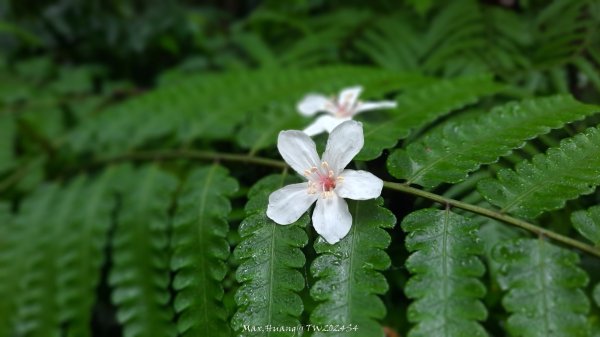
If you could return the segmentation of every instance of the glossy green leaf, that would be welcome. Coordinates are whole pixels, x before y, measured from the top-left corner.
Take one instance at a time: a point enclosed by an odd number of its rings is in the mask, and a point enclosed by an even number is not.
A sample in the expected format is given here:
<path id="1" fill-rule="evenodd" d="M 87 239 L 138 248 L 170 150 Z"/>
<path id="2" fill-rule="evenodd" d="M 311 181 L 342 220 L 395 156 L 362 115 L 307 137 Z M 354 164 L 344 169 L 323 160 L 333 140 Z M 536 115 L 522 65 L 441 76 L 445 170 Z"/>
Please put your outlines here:
<path id="1" fill-rule="evenodd" d="M 456 122 L 445 123 L 443 127 L 434 130 L 418 141 L 409 145 L 405 150 L 397 150 L 388 158 L 388 170 L 394 177 L 405 180 L 409 183 L 431 188 L 443 182 L 455 183 L 464 180 L 470 172 L 476 170 L 483 164 L 489 164 L 497 161 L 499 157 L 510 154 L 512 150 L 523 146 L 527 140 L 548 132 L 552 129 L 561 127 L 567 123 L 575 121 L 600 111 L 599 107 L 580 103 L 569 96 L 557 96 L 555 97 L 534 99 L 511 103 L 495 108 L 488 113 Z"/>
<path id="2" fill-rule="evenodd" d="M 572 213 L 571 218 L 574 227 L 586 238 L 593 242 L 595 246 L 600 246 L 600 206 L 595 206 L 586 210 L 582 210 Z"/>
<path id="3" fill-rule="evenodd" d="M 234 251 L 234 257 L 241 262 L 236 273 L 236 278 L 241 284 L 234 297 L 239 309 L 232 318 L 232 326 L 239 336 L 256 336 L 283 337 L 294 336 L 289 332 L 260 332 L 251 329 L 267 329 L 267 326 L 278 326 L 297 327 L 304 307 L 302 300 L 298 294 L 305 286 L 305 279 L 298 269 L 304 267 L 306 260 L 301 249 L 307 244 L 308 238 L 304 228 L 308 222 L 308 216 L 304 215 L 295 223 L 288 225 L 278 225 L 266 216 L 269 194 L 285 185 L 284 177 L 276 174 L 262 179 L 254 185 L 248 194 L 246 209 L 247 216 L 240 226 L 239 231 L 242 240 Z"/>
<path id="4" fill-rule="evenodd" d="M 493 81 L 492 76 L 473 76 L 450 80 L 443 80 L 415 90 L 408 91 L 398 98 L 398 107 L 393 112 L 388 119 L 377 124 L 371 123 L 364 123 L 364 129 L 365 145 L 356 158 L 358 160 L 370 160 L 376 158 L 381 154 L 382 150 L 394 147 L 399 140 L 407 137 L 412 130 L 426 126 L 437 119 L 451 112 L 475 103 L 482 97 L 492 95 L 500 91 L 503 87 Z"/>
<path id="5" fill-rule="evenodd" d="M 238 187 L 237 182 L 229 176 L 227 170 L 217 165 L 197 169 L 191 173 L 182 189 L 181 195 L 178 200 L 174 226 L 172 244 L 174 251 L 170 266 L 175 273 L 173 286 L 177 293 L 175 300 L 175 309 L 178 314 L 177 325 L 180 335 L 184 337 L 222 336 L 226 337 L 230 336 L 227 321 L 228 314 L 221 305 L 224 291 L 222 281 L 227 272 L 225 261 L 229 255 L 229 245 L 226 239 L 229 228 L 226 218 L 232 208 L 227 197 L 236 191 Z"/>
<path id="6" fill-rule="evenodd" d="M 412 213 L 405 217 L 402 223 L 403 230 L 407 232 L 406 247 L 411 254 L 406 262 L 406 267 L 413 276 L 409 280 L 404 290 L 407 296 L 415 300 L 408 308 L 408 319 L 417 325 L 411 329 L 408 336 L 413 337 L 487 336 L 486 332 L 478 322 L 487 318 L 487 310 L 480 300 L 486 294 L 486 289 L 480 280 L 485 272 L 485 267 L 477 256 L 484 252 L 477 236 L 478 225 L 466 218 L 447 210 L 424 209 Z"/>
<path id="7" fill-rule="evenodd" d="M 588 275 L 578 266 L 580 257 L 575 253 L 553 245 L 542 239 L 518 239 L 502 243 L 495 248 L 494 257 L 501 265 L 501 274 L 498 280 L 503 290 L 507 292 L 502 301 L 503 305 L 510 315 L 506 323 L 507 329 L 512 336 L 533 337 L 557 337 L 561 336 L 578 337 L 590 336 L 590 332 L 586 316 L 589 310 L 590 304 L 582 289 L 588 282 Z"/>
<path id="8" fill-rule="evenodd" d="M 127 169 L 123 170 L 119 178 L 122 182 L 123 199 L 120 208 L 117 227 L 114 235 L 112 251 L 113 265 L 108 279 L 113 290 L 111 296 L 112 301 L 117 308 L 117 318 L 124 328 L 123 333 L 124 337 L 161 336 L 167 337 L 176 335 L 175 326 L 172 322 L 173 312 L 169 304 L 171 299 L 170 290 L 170 278 L 168 266 L 168 235 L 169 223 L 168 214 L 173 194 L 177 186 L 177 179 L 153 166 L 148 166 L 139 170 Z"/>
<path id="9" fill-rule="evenodd" d="M 385 315 L 386 309 L 378 295 L 386 293 L 389 285 L 381 272 L 390 267 L 390 259 L 384 250 L 389 246 L 391 239 L 389 235 L 384 229 L 392 228 L 395 224 L 396 220 L 393 214 L 382 206 L 383 200 L 381 199 L 362 201 L 348 201 L 349 209 L 352 215 L 353 221 L 349 234 L 336 244 L 331 245 L 320 237 L 315 243 L 315 250 L 318 255 L 311 265 L 311 273 L 316 280 L 310 290 L 311 297 L 320 303 L 311 313 L 310 320 L 315 326 L 340 325 L 341 331 L 315 332 L 314 337 L 327 336 L 353 336 L 360 337 L 383 336 L 382 328 L 379 322 Z"/>
<path id="10" fill-rule="evenodd" d="M 566 201 L 576 198 L 581 195 L 591 193 L 600 182 L 600 131 L 596 128 L 589 128 L 583 132 L 561 142 L 560 146 L 551 148 L 544 154 L 536 155 L 531 162 L 523 162 L 518 164 L 515 170 L 505 169 L 499 171 L 496 179 L 485 179 L 479 182 L 478 189 L 489 202 L 500 207 L 502 211 L 527 218 L 534 218 L 546 211 L 557 209 L 563 207 Z"/>

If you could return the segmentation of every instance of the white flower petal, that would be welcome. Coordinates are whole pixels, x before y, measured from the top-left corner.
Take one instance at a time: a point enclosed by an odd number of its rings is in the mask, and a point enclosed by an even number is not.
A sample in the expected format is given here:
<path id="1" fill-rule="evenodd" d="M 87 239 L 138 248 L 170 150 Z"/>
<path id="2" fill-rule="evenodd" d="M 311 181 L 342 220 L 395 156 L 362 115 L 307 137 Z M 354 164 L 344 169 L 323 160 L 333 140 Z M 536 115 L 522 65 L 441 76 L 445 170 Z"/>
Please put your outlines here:
<path id="1" fill-rule="evenodd" d="M 297 105 L 297 109 L 302 115 L 307 116 L 312 116 L 318 112 L 325 111 L 332 113 L 334 112 L 330 110 L 333 108 L 333 104 L 330 99 L 322 95 L 314 94 L 309 94 L 304 97 Z"/>
<path id="2" fill-rule="evenodd" d="M 363 90 L 361 86 L 353 86 L 355 87 L 351 87 L 343 89 L 340 93 L 338 97 L 338 106 L 353 107 L 358 98 L 362 91 Z"/>
<path id="3" fill-rule="evenodd" d="M 310 137 L 301 131 L 295 130 L 288 130 L 279 133 L 278 142 L 277 146 L 280 153 L 283 158 L 295 171 L 301 175 L 308 169 L 319 166 L 319 157 L 317 153 L 315 144 Z"/>
<path id="4" fill-rule="evenodd" d="M 266 212 L 268 217 L 279 224 L 285 225 L 290 224 L 298 220 L 308 209 L 315 201 L 319 196 L 316 194 L 308 194 L 307 183 L 300 183 L 288 185 L 270 194 L 268 207 Z"/>
<path id="5" fill-rule="evenodd" d="M 354 111 L 354 115 L 365 111 L 381 109 L 392 109 L 397 107 L 397 102 L 395 101 L 380 101 L 378 102 L 365 102 L 358 105 Z"/>
<path id="6" fill-rule="evenodd" d="M 302 131 L 310 136 L 313 136 L 321 133 L 325 131 L 329 133 L 336 127 L 343 122 L 352 119 L 349 117 L 341 118 L 335 117 L 328 115 L 323 115 L 318 118 L 311 124 Z"/>
<path id="7" fill-rule="evenodd" d="M 345 200 L 334 194 L 329 198 L 319 198 L 313 213 L 312 219 L 315 230 L 329 243 L 334 244 L 347 235 L 352 225 L 352 218 Z"/>
<path id="8" fill-rule="evenodd" d="M 347 198 L 355 200 L 365 200 L 380 197 L 383 186 L 383 181 L 369 172 L 353 170 L 344 170 L 341 174 L 343 181 L 339 183 L 335 190 L 338 195 L 343 198 Z"/>
<path id="9" fill-rule="evenodd" d="M 363 129 L 361 123 L 351 120 L 342 123 L 331 132 L 330 134 L 322 160 L 327 162 L 336 175 L 340 173 L 359 152 L 362 148 L 364 144 Z"/>

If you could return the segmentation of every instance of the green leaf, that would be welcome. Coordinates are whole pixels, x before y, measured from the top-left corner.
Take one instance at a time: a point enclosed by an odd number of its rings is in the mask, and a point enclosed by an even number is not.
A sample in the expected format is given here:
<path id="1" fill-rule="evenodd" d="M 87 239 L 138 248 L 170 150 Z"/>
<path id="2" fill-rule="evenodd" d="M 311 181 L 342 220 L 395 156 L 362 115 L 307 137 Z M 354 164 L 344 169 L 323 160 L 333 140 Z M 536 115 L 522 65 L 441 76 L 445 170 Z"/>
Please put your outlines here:
<path id="1" fill-rule="evenodd" d="M 308 238 L 304 229 L 308 222 L 308 216 L 304 215 L 297 222 L 285 226 L 276 224 L 266 216 L 269 194 L 284 185 L 284 177 L 277 175 L 266 177 L 255 184 L 249 192 L 246 208 L 247 217 L 240 226 L 239 230 L 241 241 L 234 251 L 234 257 L 241 262 L 236 273 L 236 278 L 241 284 L 234 297 L 239 309 L 232 318 L 232 326 L 239 336 L 293 336 L 291 332 L 259 332 L 249 333 L 248 328 L 263 328 L 269 325 L 295 327 L 300 324 L 299 318 L 303 310 L 303 303 L 298 293 L 305 287 L 305 279 L 298 269 L 304 267 L 306 260 L 301 249 L 307 244 Z"/>
<path id="2" fill-rule="evenodd" d="M 563 140 L 558 147 L 550 148 L 547 153 L 534 156 L 531 162 L 521 162 L 516 166 L 516 170 L 504 169 L 498 172 L 498 179 L 484 179 L 478 183 L 478 188 L 481 193 L 489 202 L 502 208 L 502 212 L 510 213 L 527 218 L 534 218 L 546 211 L 562 208 L 566 201 L 576 198 L 581 195 L 591 193 L 600 182 L 600 131 L 596 128 L 590 128 L 571 138 Z"/>
<path id="3" fill-rule="evenodd" d="M 177 325 L 180 335 L 184 337 L 201 336 L 227 337 L 231 335 L 227 325 L 227 313 L 222 306 L 223 290 L 222 282 L 227 272 L 225 262 L 229 255 L 229 245 L 226 239 L 229 228 L 226 218 L 232 209 L 227 197 L 238 189 L 238 183 L 229 176 L 227 170 L 217 165 L 212 166 L 200 168 L 192 172 L 184 185 L 178 202 L 173 234 L 172 244 L 174 252 L 171 262 L 171 269 L 176 273 L 173 286 L 177 293 L 175 300 L 175 310 L 178 314 Z"/>
<path id="4" fill-rule="evenodd" d="M 556 97 L 532 99 L 516 103 L 511 103 L 493 109 L 490 113 L 477 115 L 477 117 L 465 119 L 455 123 L 449 122 L 429 133 L 418 141 L 409 145 L 406 150 L 397 150 L 388 158 L 388 170 L 397 179 L 406 179 L 407 183 L 433 188 L 443 182 L 456 183 L 464 180 L 470 172 L 477 170 L 483 164 L 495 163 L 499 157 L 509 155 L 513 149 L 525 146 L 525 141 L 560 127 L 567 123 L 579 120 L 596 112 L 600 111 L 598 107 L 580 103 L 569 96 L 556 96 Z"/>
<path id="5" fill-rule="evenodd" d="M 177 186 L 177 179 L 153 166 L 148 166 L 137 171 L 130 169 L 124 169 L 120 177 L 124 193 L 112 246 L 113 264 L 109 277 L 109 282 L 113 289 L 111 298 L 117 309 L 117 319 L 123 326 L 124 337 L 149 336 L 176 336 L 176 329 L 172 322 L 173 314 L 169 305 L 170 301 L 168 258 L 168 229 L 169 225 L 168 212 L 173 194 Z"/>
<path id="6" fill-rule="evenodd" d="M 407 137 L 413 129 L 424 127 L 439 118 L 453 111 L 475 103 L 482 97 L 495 94 L 500 91 L 503 87 L 493 81 L 492 77 L 486 75 L 460 78 L 453 80 L 443 80 L 416 90 L 409 91 L 398 98 L 398 108 L 393 110 L 393 115 L 380 124 L 364 123 L 364 129 L 365 145 L 356 158 L 358 160 L 371 160 L 378 157 L 384 149 L 393 148 L 399 140 Z"/>
<path id="7" fill-rule="evenodd" d="M 100 280 L 100 272 L 105 261 L 104 257 L 108 232 L 113 219 L 113 213 L 116 201 L 113 196 L 114 188 L 114 178 L 118 170 L 114 168 L 109 168 L 104 172 L 93 179 L 88 179 L 76 197 L 86 201 L 83 203 L 73 202 L 68 221 L 64 225 L 64 231 L 61 239 L 56 241 L 60 250 L 58 284 L 59 303 L 64 323 L 67 322 L 65 336 L 82 337 L 91 335 L 92 311 L 95 301 L 97 287 Z"/>
<path id="8" fill-rule="evenodd" d="M 486 309 L 479 299 L 485 295 L 486 289 L 479 279 L 485 272 L 485 267 L 477 256 L 484 252 L 477 236 L 478 225 L 464 217 L 446 210 L 424 209 L 410 214 L 402 221 L 402 229 L 407 232 L 406 247 L 411 254 L 406 263 L 406 267 L 413 275 L 409 280 L 404 290 L 407 296 L 416 300 L 409 306 L 408 317 L 410 321 L 417 324 L 409 333 L 409 337 L 462 336 L 487 336 L 486 332 L 478 322 L 488 317 Z"/>
<path id="9" fill-rule="evenodd" d="M 75 203 L 78 185 L 61 190 L 58 185 L 43 185 L 34 192 L 21 207 L 16 221 L 16 225 L 27 240 L 19 248 L 19 267 L 14 271 L 23 276 L 19 283 L 17 311 L 13 333 L 17 335 L 57 337 L 61 335 L 61 319 L 63 314 L 60 310 L 57 280 L 59 271 L 57 261 L 60 257 L 57 243 L 64 233 L 63 223 L 71 208 Z"/>
<path id="10" fill-rule="evenodd" d="M 326 89 L 330 90 L 349 85 L 357 84 L 357 81 L 374 81 L 387 82 L 402 83 L 403 77 L 398 74 L 373 68 L 340 66 L 331 66 L 309 69 L 288 69 L 270 68 L 245 72 L 239 71 L 222 74 L 193 76 L 172 85 L 164 86 L 115 106 L 87 120 L 69 135 L 67 145 L 75 151 L 101 151 L 105 154 L 116 154 L 139 147 L 147 142 L 167 137 L 176 142 L 185 143 L 200 137 L 204 139 L 220 139 L 235 138 L 239 127 L 243 128 L 239 134 L 238 141 L 243 148 L 259 149 L 269 145 L 270 137 L 254 139 L 254 134 L 272 134 L 279 125 L 264 124 L 262 114 L 271 107 L 278 107 L 278 111 L 287 118 L 292 115 L 297 115 L 296 104 L 305 94 Z M 422 83 L 428 80 L 420 76 L 414 76 L 416 83 Z"/>
<path id="11" fill-rule="evenodd" d="M 21 243 L 20 232 L 14 225 L 14 216 L 11 212 L 9 205 L 5 203 L 0 203 L 0 275 L 2 275 L 2 282 L 0 282 L 0 319 L 0 337 L 7 337 L 12 336 L 14 314 L 16 309 L 17 297 L 20 281 L 24 274 L 18 274 L 19 266 L 22 262 L 20 254 Z"/>
<path id="12" fill-rule="evenodd" d="M 501 275 L 498 280 L 501 288 L 508 292 L 503 299 L 503 306 L 511 314 L 507 321 L 507 328 L 511 335 L 526 337 L 556 337 L 560 336 L 579 337 L 589 336 L 590 333 L 586 316 L 589 310 L 590 305 L 589 301 L 581 288 L 586 286 L 588 282 L 588 275 L 578 267 L 579 258 L 576 253 L 554 246 L 542 239 L 518 239 L 499 244 L 495 249 L 494 257 L 501 265 Z"/>
<path id="13" fill-rule="evenodd" d="M 14 147 L 16 131 L 15 124 L 13 117 L 9 114 L 5 112 L 0 112 L 0 133 L 3 137 L 0 137 L 0 173 L 12 168 L 15 164 L 15 151 Z"/>
<path id="14" fill-rule="evenodd" d="M 574 227 L 586 238 L 593 242 L 595 246 L 600 246 L 600 206 L 595 206 L 586 210 L 582 210 L 572 213 L 571 218 Z"/>
<path id="15" fill-rule="evenodd" d="M 593 292 L 593 296 L 596 303 L 596 305 L 600 307 L 600 283 L 596 285 Z"/>
<path id="16" fill-rule="evenodd" d="M 387 292 L 388 284 L 381 272 L 389 267 L 391 262 L 384 250 L 388 247 L 391 241 L 390 236 L 384 229 L 393 227 L 396 221 L 394 215 L 382 206 L 383 199 L 364 201 L 348 201 L 349 208 L 353 218 L 353 223 L 349 234 L 334 246 L 319 238 L 314 246 L 318 256 L 311 265 L 311 272 L 316 281 L 309 291 L 314 300 L 320 302 L 311 314 L 310 320 L 315 326 L 338 325 L 343 326 L 344 330 L 336 332 L 317 332 L 312 336 L 351 336 L 362 337 L 383 336 L 383 331 L 379 321 L 385 316 L 386 308 L 378 296 Z"/>
<path id="17" fill-rule="evenodd" d="M 416 11 L 418 13 L 421 15 L 425 14 L 430 10 L 434 3 L 434 0 L 408 0 L 407 3 L 409 3 Z"/>

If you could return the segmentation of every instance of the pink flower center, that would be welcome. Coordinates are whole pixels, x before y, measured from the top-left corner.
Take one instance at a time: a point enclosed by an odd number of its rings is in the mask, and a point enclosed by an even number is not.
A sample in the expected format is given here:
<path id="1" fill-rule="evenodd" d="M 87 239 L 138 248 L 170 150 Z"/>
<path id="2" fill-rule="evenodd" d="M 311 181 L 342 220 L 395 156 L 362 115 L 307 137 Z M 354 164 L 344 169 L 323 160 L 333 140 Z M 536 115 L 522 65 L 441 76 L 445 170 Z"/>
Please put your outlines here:
<path id="1" fill-rule="evenodd" d="M 328 176 L 330 175 L 323 175 L 319 174 L 319 182 L 322 188 L 321 189 L 322 191 L 327 192 L 332 191 L 336 186 L 336 179 L 333 177 Z"/>
<path id="2" fill-rule="evenodd" d="M 326 198 L 333 195 L 335 189 L 338 183 L 342 183 L 343 177 L 339 176 L 336 177 L 334 171 L 330 169 L 327 162 L 323 162 L 320 167 L 322 168 L 312 167 L 306 170 L 304 174 L 308 181 L 308 193 L 311 194 L 319 193 Z"/>

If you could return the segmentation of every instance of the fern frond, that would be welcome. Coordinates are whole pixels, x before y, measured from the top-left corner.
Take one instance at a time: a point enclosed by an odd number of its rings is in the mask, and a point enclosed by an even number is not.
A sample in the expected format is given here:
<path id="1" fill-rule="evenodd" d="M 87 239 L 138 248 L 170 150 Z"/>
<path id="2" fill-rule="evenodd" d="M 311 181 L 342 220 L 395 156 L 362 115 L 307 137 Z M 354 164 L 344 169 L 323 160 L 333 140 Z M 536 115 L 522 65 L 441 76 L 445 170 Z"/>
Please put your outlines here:
<path id="1" fill-rule="evenodd" d="M 409 333 L 409 337 L 458 336 L 487 336 L 486 332 L 478 322 L 485 319 L 487 315 L 486 307 L 479 300 L 485 295 L 486 289 L 479 279 L 485 272 L 485 267 L 476 255 L 483 253 L 483 248 L 477 237 L 477 231 L 479 226 L 462 216 L 446 210 L 425 209 L 412 213 L 403 219 L 402 229 L 407 232 L 406 247 L 412 253 L 406 262 L 407 269 L 413 274 L 405 288 L 405 292 L 408 297 L 417 300 L 409 306 L 408 313 L 409 320 L 417 324 Z"/>
<path id="2" fill-rule="evenodd" d="M 298 293 L 305 287 L 305 279 L 297 269 L 303 267 L 306 261 L 301 248 L 307 244 L 308 238 L 304 229 L 308 222 L 308 216 L 304 215 L 296 222 L 290 225 L 278 225 L 266 216 L 269 194 L 284 185 L 284 177 L 279 175 L 266 177 L 255 184 L 248 193 L 248 202 L 246 206 L 247 217 L 240 226 L 239 230 L 242 240 L 234 251 L 234 257 L 241 262 L 236 273 L 236 278 L 241 284 L 234 297 L 239 309 L 232 318 L 232 326 L 239 336 L 270 336 L 267 332 L 249 332 L 245 327 L 285 326 L 292 327 L 298 326 L 300 316 L 303 311 L 303 303 Z M 282 336 L 291 335 L 285 332 Z"/>
<path id="3" fill-rule="evenodd" d="M 60 272 L 58 276 L 58 302 L 61 309 L 62 321 L 67 322 L 64 335 L 68 337 L 83 337 L 91 335 L 91 323 L 92 309 L 94 305 L 96 288 L 100 280 L 100 272 L 105 259 L 104 254 L 107 242 L 107 235 L 113 218 L 112 214 L 117 200 L 113 197 L 114 187 L 114 181 L 118 168 L 109 168 L 94 179 L 88 179 L 79 192 L 78 200 L 85 200 L 85 203 L 74 202 L 69 221 L 64 224 L 65 231 L 58 242 L 61 253 L 61 257 L 58 262 Z"/>
<path id="4" fill-rule="evenodd" d="M 479 182 L 478 189 L 489 202 L 502 208 L 502 211 L 528 218 L 534 218 L 545 211 L 561 208 L 567 200 L 573 199 L 583 194 L 591 193 L 600 182 L 600 131 L 596 128 L 590 128 L 581 133 L 562 141 L 558 147 L 550 148 L 547 153 L 534 156 L 531 162 L 522 162 L 518 164 L 515 170 L 506 169 L 499 171 L 497 179 L 485 179 Z"/>
<path id="5" fill-rule="evenodd" d="M 8 337 L 12 336 L 14 315 L 16 308 L 20 279 L 22 275 L 16 274 L 18 266 L 22 262 L 19 255 L 19 241 L 19 232 L 14 225 L 14 217 L 11 213 L 9 205 L 4 203 L 0 203 L 0 275 L 2 275 L 2 282 L 0 282 L 0 298 L 3 298 L 0 302 L 0 337 Z"/>
<path id="6" fill-rule="evenodd" d="M 538 14 L 533 23 L 535 27 L 537 45 L 533 52 L 532 60 L 539 67 L 545 67 L 563 64 L 579 52 L 587 38 L 593 20 L 581 17 L 590 2 L 587 0 L 559 0 L 551 3 L 547 6 Z"/>
<path id="7" fill-rule="evenodd" d="M 178 201 L 172 242 L 173 252 L 171 267 L 175 274 L 173 286 L 177 293 L 175 300 L 175 309 L 178 314 L 177 325 L 180 335 L 184 337 L 201 336 L 226 337 L 231 334 L 227 326 L 227 313 L 221 305 L 224 291 L 221 282 L 228 271 L 224 262 L 229 255 L 229 245 L 226 239 L 229 228 L 226 218 L 232 208 L 227 197 L 238 189 L 237 181 L 230 177 L 225 169 L 217 165 L 197 169 L 187 178 Z"/>
<path id="8" fill-rule="evenodd" d="M 507 321 L 507 329 L 513 336 L 534 337 L 556 337 L 560 336 L 579 337 L 589 336 L 589 329 L 586 316 L 589 310 L 590 304 L 582 289 L 588 282 L 588 275 L 578 267 L 579 258 L 576 253 L 554 246 L 542 239 L 518 239 L 499 244 L 495 249 L 494 257 L 501 265 L 501 275 L 498 280 L 501 288 L 507 292 L 502 301 L 505 308 L 511 314 Z"/>
<path id="9" fill-rule="evenodd" d="M 569 96 L 558 96 L 554 97 L 535 99 L 505 105 L 494 109 L 488 114 L 478 115 L 476 119 L 467 119 L 454 123 L 447 123 L 441 128 L 436 129 L 418 141 L 409 145 L 406 150 L 397 150 L 388 158 L 388 170 L 395 178 L 406 179 L 407 183 L 430 187 L 434 187 L 443 182 L 455 183 L 464 180 L 469 173 L 478 169 L 480 165 L 493 163 L 500 157 L 510 154 L 512 150 L 523 146 L 525 141 L 571 122 L 581 119 L 594 113 L 600 111 L 598 107 L 580 103 Z"/>
<path id="10" fill-rule="evenodd" d="M 422 15 L 427 13 L 433 6 L 436 1 L 434 0 L 407 0 L 406 2 L 412 6 L 416 12 Z"/>
<path id="11" fill-rule="evenodd" d="M 394 147 L 399 140 L 407 137 L 413 129 L 424 127 L 438 118 L 460 108 L 478 101 L 481 97 L 495 94 L 501 90 L 502 86 L 494 82 L 490 76 L 475 76 L 449 80 L 443 80 L 416 90 L 409 91 L 398 98 L 398 108 L 393 111 L 394 115 L 380 124 L 364 123 L 365 146 L 355 159 L 360 160 L 370 160 L 378 157 L 384 149 Z"/>
<path id="12" fill-rule="evenodd" d="M 572 213 L 571 218 L 574 227 L 586 238 L 593 242 L 595 246 L 600 246 L 600 206 L 595 206 L 586 210 L 582 210 Z"/>
<path id="13" fill-rule="evenodd" d="M 413 17 L 405 13 L 401 12 L 388 17 L 383 17 L 377 20 L 372 28 L 365 31 L 363 35 L 356 42 L 357 49 L 363 53 L 377 65 L 382 68 L 395 71 L 419 71 L 419 60 L 421 56 L 421 36 L 416 30 L 411 21 Z"/>
<path id="14" fill-rule="evenodd" d="M 15 151 L 14 147 L 16 131 L 15 124 L 14 120 L 11 115 L 4 111 L 0 115 L 0 134 L 2 134 L 2 137 L 0 137 L 0 173 L 12 168 L 15 164 Z"/>
<path id="15" fill-rule="evenodd" d="M 149 336 L 176 336 L 175 325 L 171 322 L 173 314 L 169 305 L 170 301 L 169 285 L 170 281 L 168 266 L 168 235 L 167 231 L 169 226 L 168 211 L 173 194 L 177 186 L 177 179 L 153 166 L 148 166 L 136 171 L 126 168 L 119 174 L 124 193 L 112 246 L 113 264 L 109 277 L 109 284 L 114 288 L 110 298 L 117 308 L 117 319 L 123 326 L 124 337 Z"/>
<path id="16" fill-rule="evenodd" d="M 308 92 L 326 92 L 340 87 L 372 81 L 378 79 L 383 82 L 393 80 L 396 75 L 379 69 L 359 67 L 333 66 L 310 69 L 287 69 L 269 68 L 253 71 L 240 71 L 217 75 L 206 75 L 194 77 L 166 86 L 162 87 L 109 109 L 101 114 L 89 119 L 69 135 L 68 145 L 76 151 L 91 151 L 112 154 L 118 153 L 138 147 L 149 141 L 167 137 L 173 142 L 187 142 L 199 137 L 206 139 L 223 139 L 235 136 L 234 132 L 242 123 L 247 127 L 258 126 L 246 120 L 262 113 L 269 106 L 285 106 L 284 113 L 295 112 L 296 104 Z M 244 148 L 256 148 L 252 137 L 242 137 L 237 139 Z M 251 131 L 241 131 L 245 135 Z M 262 123 L 257 127 L 264 128 Z"/>
<path id="17" fill-rule="evenodd" d="M 57 261 L 60 256 L 57 243 L 64 234 L 63 222 L 76 201 L 76 190 L 79 186 L 69 187 L 63 190 L 57 185 L 46 185 L 37 189 L 34 193 L 23 205 L 16 220 L 16 225 L 22 229 L 21 233 L 31 241 L 21 246 L 19 257 L 21 265 L 17 271 L 22 277 L 18 297 L 17 315 L 13 333 L 17 335 L 57 337 L 61 335 L 61 323 L 62 313 L 58 301 L 57 288 L 58 267 Z"/>
<path id="18" fill-rule="evenodd" d="M 381 272 L 389 267 L 391 262 L 384 250 L 389 246 L 391 239 L 389 235 L 384 229 L 391 228 L 395 225 L 396 220 L 393 214 L 382 206 L 384 200 L 380 199 L 365 201 L 349 201 L 348 205 L 353 218 L 353 223 L 349 234 L 335 245 L 330 245 L 321 238 L 315 243 L 315 250 L 319 255 L 311 265 L 311 273 L 317 280 L 310 289 L 311 296 L 317 301 L 322 302 L 312 311 L 310 319 L 313 324 L 320 326 L 334 323 L 351 328 L 357 327 L 358 331 L 350 330 L 335 332 L 316 332 L 313 336 L 351 336 L 362 337 L 381 336 L 383 332 L 379 322 L 385 315 L 386 309 L 377 295 L 384 294 L 388 289 L 387 281 Z"/>

